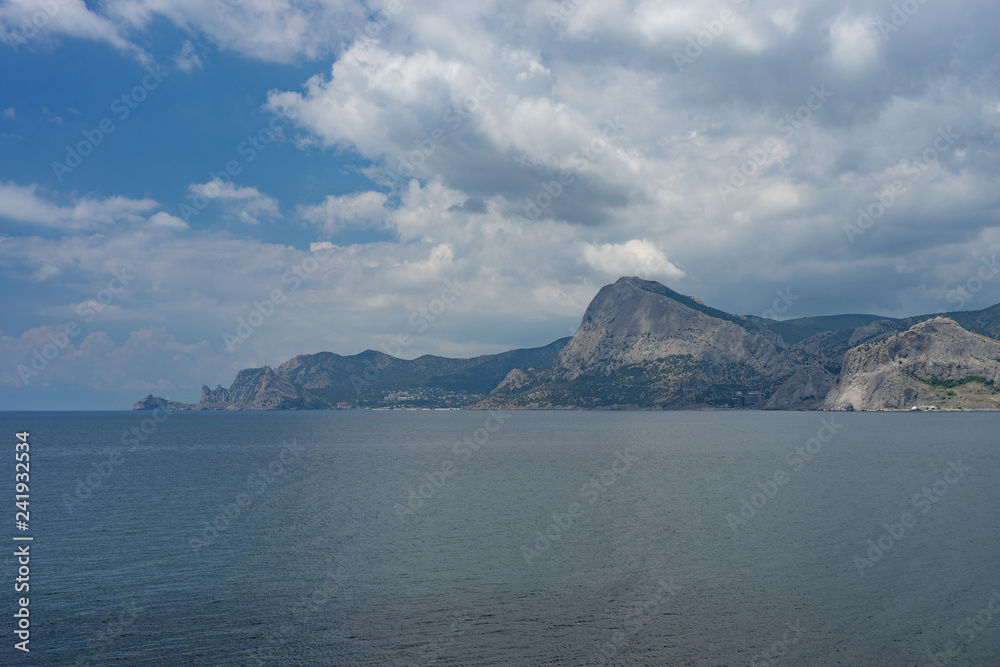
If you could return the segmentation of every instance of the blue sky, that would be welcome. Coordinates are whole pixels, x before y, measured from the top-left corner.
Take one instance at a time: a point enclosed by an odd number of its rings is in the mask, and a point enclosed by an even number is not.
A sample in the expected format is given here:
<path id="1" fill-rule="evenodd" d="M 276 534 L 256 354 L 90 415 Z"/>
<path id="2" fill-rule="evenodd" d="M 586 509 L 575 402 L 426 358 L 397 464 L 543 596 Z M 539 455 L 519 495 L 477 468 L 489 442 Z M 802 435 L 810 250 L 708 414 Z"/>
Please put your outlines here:
<path id="1" fill-rule="evenodd" d="M 574 1 L 300 2 L 160 0 L 4 0 L 0 5 L 0 404 L 6 409 L 120 409 L 147 393 L 196 402 L 202 384 L 229 384 L 238 370 L 323 350 L 344 354 L 387 348 L 407 333 L 400 356 L 464 356 L 545 344 L 572 331 L 596 290 L 622 275 L 643 275 L 729 311 L 760 315 L 788 289 L 796 296 L 785 317 L 860 311 L 893 316 L 985 307 L 1000 301 L 1000 279 L 984 278 L 998 248 L 1000 100 L 997 3 L 802 1 L 618 2 Z M 437 300 L 447 281 L 462 288 L 452 304 Z M 68 150 L 87 152 L 77 165 Z"/>

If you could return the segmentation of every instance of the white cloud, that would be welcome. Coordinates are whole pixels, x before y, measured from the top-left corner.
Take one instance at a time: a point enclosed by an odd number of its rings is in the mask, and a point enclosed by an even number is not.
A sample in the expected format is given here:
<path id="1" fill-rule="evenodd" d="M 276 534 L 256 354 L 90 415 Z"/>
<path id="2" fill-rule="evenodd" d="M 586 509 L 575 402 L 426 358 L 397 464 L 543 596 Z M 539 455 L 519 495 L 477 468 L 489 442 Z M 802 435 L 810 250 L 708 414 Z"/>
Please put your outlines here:
<path id="1" fill-rule="evenodd" d="M 370 22 L 371 11 L 361 3 L 350 0 L 329 0 L 319 3 L 307 0 L 219 0 L 210 3 L 199 0 L 107 0 L 89 8 L 83 0 L 54 0 L 50 3 L 39 3 L 35 0 L 7 0 L 0 7 L 0 40 L 20 49 L 51 43 L 61 37 L 80 38 L 103 42 L 148 64 L 152 58 L 138 45 L 140 35 L 161 20 L 167 20 L 184 31 L 196 32 L 222 49 L 234 51 L 251 58 L 268 61 L 291 62 L 299 58 L 313 59 L 338 51 Z M 189 52 L 185 45 L 178 56 L 177 65 L 183 72 L 201 66 L 199 57 Z M 394 18 L 388 11 L 383 16 Z"/>
<path id="2" fill-rule="evenodd" d="M 369 191 L 349 195 L 327 196 L 323 203 L 317 205 L 302 207 L 298 213 L 302 218 L 314 225 L 326 235 L 331 236 L 346 229 L 357 228 L 375 228 L 382 227 L 388 212 L 385 207 L 387 196 L 378 192 Z"/>
<path id="3" fill-rule="evenodd" d="M 700 283 L 717 270 L 729 289 L 736 289 L 746 262 L 729 253 L 719 258 L 720 248 L 757 249 L 759 228 L 732 231 L 722 240 L 712 231 L 629 238 L 629 228 L 598 231 L 554 220 L 522 224 L 504 214 L 502 202 L 489 201 L 483 210 L 468 210 L 461 194 L 435 182 L 425 186 L 413 181 L 389 218 L 405 241 L 343 246 L 317 241 L 310 251 L 327 251 L 314 269 L 302 274 L 306 259 L 318 255 L 277 244 L 238 238 L 226 231 L 152 235 L 166 214 L 154 214 L 147 225 L 117 226 L 101 234 L 53 239 L 9 237 L 0 240 L 0 270 L 8 275 L 44 272 L 70 292 L 51 292 L 50 303 L 38 306 L 49 316 L 78 322 L 84 332 L 39 380 L 64 385 L 108 389 L 170 384 L 179 400 L 197 400 L 200 384 L 229 383 L 238 369 L 265 363 L 276 365 L 297 354 L 328 350 L 348 355 L 389 342 L 405 331 L 415 338 L 403 355 L 412 358 L 421 354 L 468 355 L 499 351 L 517 345 L 542 345 L 566 334 L 600 286 L 626 274 L 659 280 L 718 306 L 710 291 L 719 287 Z M 280 288 L 287 298 L 234 354 L 224 352 L 222 336 Z M 952 283 L 968 272 L 962 252 L 970 256 L 979 248 L 1000 247 L 995 236 L 949 247 L 947 258 L 923 270 L 924 281 L 931 285 L 938 274 Z M 466 286 L 461 297 L 425 331 L 415 332 L 409 318 L 438 294 L 445 279 Z M 55 331 L 44 328 L 0 341 L 11 362 L 0 370 L 8 384 L 18 379 L 12 371 Z M 80 319 L 79 306 L 94 303 L 113 275 L 127 265 L 128 288 L 90 322 Z M 805 273 L 830 282 L 830 265 L 815 262 L 807 266 L 784 265 L 781 272 L 764 265 L 774 281 Z M 884 261 L 857 265 L 857 288 L 886 268 Z M 796 242 L 778 255 L 810 261 Z M 766 261 L 772 250 L 749 252 L 751 261 Z M 685 268 L 663 251 L 677 247 Z M 799 281 L 775 285 L 800 292 Z M 757 294 L 770 294 L 755 277 Z M 130 329 L 112 336 L 112 330 L 126 324 Z M 792 214 L 792 224 L 804 224 Z"/>
<path id="4" fill-rule="evenodd" d="M 0 8 L 0 39 L 16 49 L 29 48 L 35 43 L 45 43 L 61 36 L 86 39 L 105 43 L 136 58 L 145 63 L 150 61 L 147 53 L 127 38 L 121 26 L 116 22 L 90 9 L 83 0 L 60 0 L 42 4 L 34 0 L 7 0 Z"/>
<path id="5" fill-rule="evenodd" d="M 162 389 L 174 387 L 178 380 L 189 385 L 197 379 L 192 372 L 200 365 L 211 367 L 208 341 L 184 345 L 162 327 L 149 327 L 131 331 L 122 344 L 117 344 L 107 333 L 100 331 L 87 333 L 79 331 L 75 337 L 66 336 L 66 327 L 46 325 L 27 330 L 20 337 L 0 336 L 0 358 L 5 362 L 0 373 L 0 385 L 23 388 L 68 385 L 88 390 L 104 391 L 124 389 L 142 391 L 136 388 L 154 384 Z M 61 343 L 57 353 L 52 355 L 56 343 Z"/>
<path id="6" fill-rule="evenodd" d="M 829 27 L 830 51 L 830 57 L 835 66 L 842 67 L 848 70 L 856 70 L 870 66 L 876 57 L 878 49 L 872 27 L 873 21 L 869 16 L 857 17 L 851 17 L 844 15 L 837 18 Z"/>
<path id="7" fill-rule="evenodd" d="M 589 266 L 613 279 L 625 275 L 636 275 L 649 279 L 679 279 L 685 277 L 685 273 L 669 261 L 668 257 L 655 244 L 645 240 L 632 239 L 622 244 L 596 244 L 586 243 L 582 244 L 583 258 Z"/>
<path id="8" fill-rule="evenodd" d="M 162 211 L 155 214 L 149 218 L 149 222 L 150 226 L 178 230 L 186 230 L 190 226 L 183 220 Z"/>
<path id="9" fill-rule="evenodd" d="M 433 238 L 452 228 L 466 216 L 456 215 L 456 211 L 469 198 L 464 193 L 446 187 L 439 181 L 432 182 L 422 187 L 417 180 L 411 180 L 401 195 L 402 205 L 391 214 L 390 220 L 399 235 L 404 241 L 421 238 Z"/>
<path id="10" fill-rule="evenodd" d="M 61 117 L 51 111 L 46 107 L 42 106 L 42 111 L 48 120 L 53 123 L 58 125 L 62 125 L 64 121 Z"/>
<path id="11" fill-rule="evenodd" d="M 203 61 L 196 51 L 194 46 L 190 40 L 185 40 L 177 54 L 174 56 L 173 61 L 176 67 L 183 72 L 189 73 L 195 69 L 199 69 L 203 67 Z"/>
<path id="12" fill-rule="evenodd" d="M 282 218 L 277 200 L 261 192 L 255 187 L 239 187 L 233 183 L 216 179 L 205 183 L 189 185 L 190 196 L 197 209 L 205 208 L 199 203 L 214 200 L 221 200 L 226 215 L 250 225 L 258 225 L 262 219 Z"/>
<path id="13" fill-rule="evenodd" d="M 34 271 L 31 272 L 29 279 L 32 282 L 42 282 L 56 277 L 61 274 L 59 267 L 48 263 L 40 263 Z"/>
<path id="14" fill-rule="evenodd" d="M 627 100 L 603 100 L 596 104 L 592 95 L 583 100 L 572 84 L 562 90 L 550 76 L 518 77 L 526 71 L 549 71 L 525 52 L 508 53 L 506 59 L 485 59 L 483 65 L 423 49 L 407 55 L 392 52 L 375 43 L 357 43 L 332 66 L 330 78 L 315 75 L 306 82 L 304 92 L 272 91 L 266 108 L 283 113 L 327 147 L 352 148 L 377 164 L 369 173 L 376 179 L 403 188 L 411 176 L 424 182 L 437 181 L 472 198 L 502 196 L 522 210 L 521 198 L 536 196 L 543 186 L 540 176 L 557 177 L 560 171 L 569 170 L 580 177 L 598 176 L 602 187 L 617 190 L 625 186 L 628 157 L 613 131 L 611 144 L 600 138 Z M 585 217 L 600 216 L 600 209 L 588 207 L 586 200 L 600 191 L 579 187 L 573 198 L 560 199 L 545 217 L 570 215 L 564 208 L 569 204 Z M 481 54 L 504 51 L 498 45 L 481 44 Z M 599 144 L 599 151 L 584 157 L 582 150 Z M 532 164 L 536 174 L 526 173 L 518 164 Z"/>
<path id="15" fill-rule="evenodd" d="M 335 165 L 342 150 L 372 162 L 361 167 L 373 183 L 284 203 L 315 232 L 314 250 L 328 249 L 331 257 L 293 289 L 282 278 L 308 256 L 295 248 L 239 236 L 277 232 L 256 223 L 282 214 L 266 185 L 202 183 L 189 186 L 189 197 L 215 201 L 213 212 L 248 223 L 219 232 L 206 212 L 196 232 L 149 200 L 52 195 L 40 186 L 0 182 L 0 213 L 5 219 L 61 231 L 64 238 L 0 237 L 0 272 L 12 284 L 45 283 L 47 304 L 18 305 L 46 318 L 73 312 L 101 289 L 120 258 L 143 268 L 125 294 L 94 323 L 86 352 L 105 359 L 121 387 L 173 386 L 198 393 L 194 382 L 227 382 L 238 368 L 324 349 L 350 354 L 394 338 L 446 279 L 462 281 L 469 289 L 405 353 L 476 354 L 522 344 L 543 344 L 564 335 L 600 286 L 624 274 L 648 275 L 721 308 L 760 313 L 775 289 L 791 288 L 802 296 L 789 316 L 855 311 L 902 315 L 948 308 L 945 297 L 977 269 L 978 256 L 1000 250 L 1000 204 L 995 39 L 1000 7 L 974 0 L 967 13 L 930 2 L 888 41 L 874 42 L 869 20 L 842 2 L 753 3 L 680 74 L 670 56 L 735 2 L 590 2 L 439 0 L 410 3 L 369 41 L 355 43 L 355 31 L 379 5 L 361 3 L 245 0 L 220 16 L 215 3 L 192 0 L 109 0 L 89 10 L 111 31 L 93 38 L 151 44 L 156 23 L 169 20 L 190 38 L 177 55 L 180 69 L 218 48 L 265 60 L 329 58 L 301 88 L 269 91 L 267 107 L 291 116 L 303 148 L 325 147 Z M 891 180 L 905 178 L 912 161 L 948 125 L 962 136 L 852 247 L 842 229 Z M 136 330 L 159 325 L 182 346 L 207 341 L 205 355 L 177 350 L 174 368 L 114 356 L 129 334 L 117 322 Z M 289 299 L 233 356 L 221 352 L 221 335 L 279 287 Z M 388 230 L 399 240 L 350 246 L 330 236 L 360 228 Z M 571 4 L 576 7 L 553 30 L 544 12 Z M 747 171 L 735 194 L 723 200 L 717 185 Z M 818 85 L 835 93 L 827 103 L 806 107 Z M 987 306 L 998 289 L 992 283 L 977 295 L 977 305 Z M 0 8 L 10 38 L 12 7 L 28 7 L 26 0 Z M 47 36 L 70 35 L 54 23 L 35 39 L 48 46 Z M 607 119 L 617 119 L 622 132 L 601 140 Z M 88 382 L 82 365 L 74 381 Z"/>
<path id="16" fill-rule="evenodd" d="M 101 199 L 83 198 L 75 200 L 71 206 L 60 206 L 38 195 L 38 185 L 20 186 L 13 182 L 0 182 L 0 217 L 22 223 L 28 223 L 66 230 L 81 230 L 101 228 L 121 222 L 137 222 L 143 219 L 142 214 L 160 206 L 156 201 L 147 198 L 139 200 L 118 196 Z"/>
<path id="17" fill-rule="evenodd" d="M 15 118 L 15 108 L 12 106 L 3 110 L 2 117 L 4 120 L 13 119 Z"/>
<path id="18" fill-rule="evenodd" d="M 146 29 L 158 19 L 165 19 L 184 30 L 196 30 L 223 49 L 236 51 L 248 57 L 268 61 L 290 62 L 301 57 L 313 59 L 337 50 L 345 39 L 353 37 L 354 27 L 363 25 L 369 11 L 360 3 L 347 0 L 326 0 L 321 3 L 304 0 L 220 0 L 213 2 L 198 0 L 107 0 L 102 7 L 103 13 L 117 23 L 136 30 Z"/>
<path id="19" fill-rule="evenodd" d="M 458 76 L 471 84 L 476 80 L 472 68 L 457 62 L 449 62 L 429 51 L 407 56 L 391 53 L 373 43 L 357 43 L 333 65 L 330 80 L 318 75 L 306 81 L 304 93 L 271 91 L 267 108 L 280 111 L 320 137 L 327 146 L 355 147 L 366 156 L 373 158 L 397 152 L 397 147 L 405 143 L 408 152 L 414 147 L 413 140 L 423 138 L 424 126 L 428 120 L 444 127 L 442 113 L 452 98 L 460 95 L 456 85 Z"/>

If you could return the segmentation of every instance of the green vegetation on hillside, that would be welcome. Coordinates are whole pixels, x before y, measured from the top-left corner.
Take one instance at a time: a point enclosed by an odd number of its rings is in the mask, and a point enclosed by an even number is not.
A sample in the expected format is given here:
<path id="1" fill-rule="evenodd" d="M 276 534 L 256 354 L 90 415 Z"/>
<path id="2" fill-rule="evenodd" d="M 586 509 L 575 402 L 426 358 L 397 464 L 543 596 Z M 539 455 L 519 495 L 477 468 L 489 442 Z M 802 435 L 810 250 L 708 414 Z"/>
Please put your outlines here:
<path id="1" fill-rule="evenodd" d="M 960 379 L 944 379 L 933 376 L 929 379 L 920 378 L 914 375 L 914 378 L 924 383 L 937 388 L 949 389 L 974 382 L 982 384 L 986 387 L 991 389 L 998 390 L 994 381 L 981 376 L 976 375 Z"/>

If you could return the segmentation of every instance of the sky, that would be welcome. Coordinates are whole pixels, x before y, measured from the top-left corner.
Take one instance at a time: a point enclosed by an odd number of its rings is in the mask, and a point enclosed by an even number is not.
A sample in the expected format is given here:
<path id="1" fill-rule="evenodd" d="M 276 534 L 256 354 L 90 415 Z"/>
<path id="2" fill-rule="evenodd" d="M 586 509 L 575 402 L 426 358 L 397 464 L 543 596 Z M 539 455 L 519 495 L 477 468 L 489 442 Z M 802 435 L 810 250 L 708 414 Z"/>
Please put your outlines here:
<path id="1" fill-rule="evenodd" d="M 597 290 L 623 275 L 640 275 L 729 312 L 786 318 L 851 312 L 895 316 L 984 308 L 1000 301 L 1000 228 L 1000 5 L 993 0 L 801 0 L 613 1 L 555 0 L 326 0 L 0 0 L 0 410 L 125 409 L 146 394 L 197 403 L 202 384 L 228 386 L 240 368 L 279 364 L 298 354 L 379 349 L 408 359 L 427 354 L 462 357 L 545 344 L 572 333 Z"/>

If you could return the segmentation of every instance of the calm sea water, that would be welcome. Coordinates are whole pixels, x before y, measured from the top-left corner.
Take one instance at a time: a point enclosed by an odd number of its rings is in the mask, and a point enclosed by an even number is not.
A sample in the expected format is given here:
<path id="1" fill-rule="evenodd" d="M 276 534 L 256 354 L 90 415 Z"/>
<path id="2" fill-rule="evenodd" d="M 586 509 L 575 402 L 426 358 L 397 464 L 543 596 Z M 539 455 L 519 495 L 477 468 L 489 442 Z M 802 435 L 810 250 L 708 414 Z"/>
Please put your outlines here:
<path id="1" fill-rule="evenodd" d="M 31 432 L 31 654 L 12 649 L 14 560 L 5 549 L 2 663 L 72 665 L 840 665 L 1000 665 L 1000 530 L 998 414 L 640 413 L 603 412 L 511 413 L 395 412 L 249 413 L 147 413 L 2 413 L 0 427 L 12 454 L 15 431 Z M 6 464 L 4 497 L 13 496 L 13 455 Z M 11 501 L 8 535 L 15 534 Z"/>

